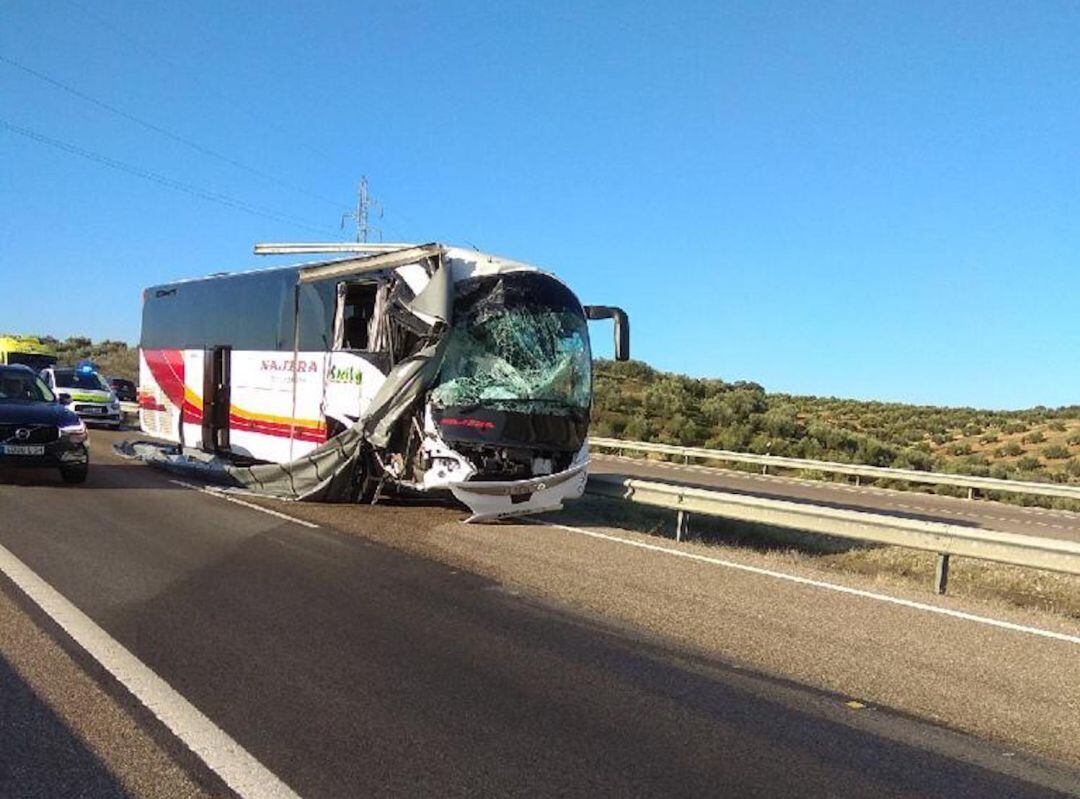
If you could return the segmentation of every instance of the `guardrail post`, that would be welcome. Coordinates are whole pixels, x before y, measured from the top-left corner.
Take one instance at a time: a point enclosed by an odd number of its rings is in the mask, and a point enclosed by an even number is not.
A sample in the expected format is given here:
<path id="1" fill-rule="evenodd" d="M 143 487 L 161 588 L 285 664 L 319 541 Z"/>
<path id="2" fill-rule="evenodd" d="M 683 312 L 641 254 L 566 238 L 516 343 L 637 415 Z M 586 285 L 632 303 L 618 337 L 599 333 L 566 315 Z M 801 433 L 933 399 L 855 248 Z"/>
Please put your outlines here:
<path id="1" fill-rule="evenodd" d="M 768 464 L 764 464 L 762 465 L 761 474 L 763 475 L 767 475 L 768 473 Z"/>
<path id="2" fill-rule="evenodd" d="M 943 553 L 938 553 L 937 560 L 935 578 L 935 592 L 940 595 L 946 594 L 949 570 L 949 554 Z"/>
<path id="3" fill-rule="evenodd" d="M 677 510 L 676 531 L 676 541 L 681 542 L 688 532 L 687 528 L 688 524 L 688 514 L 683 510 Z"/>
<path id="4" fill-rule="evenodd" d="M 968 500 L 974 500 L 977 495 L 975 487 L 968 487 Z"/>
<path id="5" fill-rule="evenodd" d="M 856 487 L 862 486 L 861 485 L 861 475 L 856 474 L 855 477 L 854 483 Z"/>

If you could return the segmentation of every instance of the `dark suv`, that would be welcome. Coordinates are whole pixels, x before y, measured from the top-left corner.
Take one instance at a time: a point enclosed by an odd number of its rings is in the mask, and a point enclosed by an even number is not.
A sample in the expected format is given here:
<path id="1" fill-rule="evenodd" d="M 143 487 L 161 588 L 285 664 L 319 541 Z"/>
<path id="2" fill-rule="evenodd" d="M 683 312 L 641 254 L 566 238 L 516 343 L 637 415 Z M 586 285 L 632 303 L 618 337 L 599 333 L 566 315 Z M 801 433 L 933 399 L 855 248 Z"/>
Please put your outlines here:
<path id="1" fill-rule="evenodd" d="M 86 427 L 76 414 L 62 404 L 36 373 L 27 366 L 0 366 L 0 467 L 59 468 L 63 480 L 68 483 L 83 483 L 88 475 L 89 453 Z"/>
<path id="2" fill-rule="evenodd" d="M 137 388 L 133 381 L 118 377 L 109 377 L 108 383 L 119 400 L 125 402 L 137 402 Z"/>

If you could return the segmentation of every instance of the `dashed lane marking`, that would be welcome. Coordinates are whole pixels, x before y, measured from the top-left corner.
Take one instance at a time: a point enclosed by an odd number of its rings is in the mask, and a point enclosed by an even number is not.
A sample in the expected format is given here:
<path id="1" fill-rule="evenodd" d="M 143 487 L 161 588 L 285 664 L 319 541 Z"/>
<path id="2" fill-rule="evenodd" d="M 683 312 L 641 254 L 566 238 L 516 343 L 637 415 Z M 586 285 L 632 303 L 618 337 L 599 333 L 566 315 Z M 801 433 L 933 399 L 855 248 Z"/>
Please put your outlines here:
<path id="1" fill-rule="evenodd" d="M 318 529 L 319 525 L 290 515 L 230 496 L 225 492 L 177 480 L 169 480 L 174 484 L 222 499 L 229 502 L 279 518 L 309 528 Z"/>
<path id="2" fill-rule="evenodd" d="M 673 557 L 681 558 L 835 592 L 900 606 L 923 612 L 946 616 L 966 621 L 1080 645 L 1080 636 L 1038 628 L 882 594 L 791 574 L 649 543 L 547 521 L 526 519 L 532 524 L 554 528 L 579 535 L 632 547 Z"/>
<path id="3" fill-rule="evenodd" d="M 67 633 L 75 642 L 114 677 L 242 799 L 299 799 L 299 796 L 244 748 L 84 613 L 4 547 L 0 545 L 0 570 L 33 602 Z"/>

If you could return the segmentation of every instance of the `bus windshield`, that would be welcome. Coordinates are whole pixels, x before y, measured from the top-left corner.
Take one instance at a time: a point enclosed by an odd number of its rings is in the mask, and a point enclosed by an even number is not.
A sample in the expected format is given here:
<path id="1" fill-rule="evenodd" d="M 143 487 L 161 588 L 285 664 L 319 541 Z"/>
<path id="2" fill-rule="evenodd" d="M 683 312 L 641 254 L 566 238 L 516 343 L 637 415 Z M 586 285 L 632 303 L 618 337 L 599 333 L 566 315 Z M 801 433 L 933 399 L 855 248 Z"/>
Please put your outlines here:
<path id="1" fill-rule="evenodd" d="M 591 402 L 591 356 L 585 317 L 575 296 L 561 283 L 542 273 L 524 271 L 466 280 L 457 284 L 453 318 L 438 384 L 432 393 L 432 401 L 439 407 L 480 405 L 498 410 L 563 415 L 587 410 Z"/>

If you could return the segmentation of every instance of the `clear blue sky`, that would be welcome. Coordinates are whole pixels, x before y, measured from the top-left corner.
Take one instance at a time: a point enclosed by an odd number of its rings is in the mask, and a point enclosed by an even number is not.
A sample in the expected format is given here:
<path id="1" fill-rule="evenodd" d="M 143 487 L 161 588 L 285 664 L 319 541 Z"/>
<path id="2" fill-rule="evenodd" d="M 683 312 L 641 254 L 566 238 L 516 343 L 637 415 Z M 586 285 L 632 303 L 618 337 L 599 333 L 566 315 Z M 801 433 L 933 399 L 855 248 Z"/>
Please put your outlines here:
<path id="1" fill-rule="evenodd" d="M 0 120 L 39 135 L 303 222 L 254 216 L 117 170 L 0 128 L 0 328 L 138 340 L 141 287 L 169 279 L 266 264 L 249 253 L 255 241 L 333 238 L 363 173 L 385 206 L 385 238 L 466 243 L 550 268 L 570 281 L 585 302 L 622 304 L 632 314 L 635 356 L 666 370 L 762 382 L 769 390 L 987 407 L 1080 404 L 1080 3 L 532 3 L 356 2 L 170 3 L 6 0 L 0 14 Z M 225 163 L 81 99 L 12 65 L 11 61 L 256 171 Z"/>

